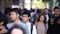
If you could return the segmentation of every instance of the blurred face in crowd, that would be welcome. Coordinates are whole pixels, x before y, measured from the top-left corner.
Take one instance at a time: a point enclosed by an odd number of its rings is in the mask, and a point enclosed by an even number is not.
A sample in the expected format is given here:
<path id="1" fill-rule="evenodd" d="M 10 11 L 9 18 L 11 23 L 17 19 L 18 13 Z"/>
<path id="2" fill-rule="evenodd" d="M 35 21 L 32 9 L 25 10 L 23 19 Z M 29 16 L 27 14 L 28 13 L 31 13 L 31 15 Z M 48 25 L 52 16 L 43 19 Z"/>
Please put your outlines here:
<path id="1" fill-rule="evenodd" d="M 41 15 L 40 17 L 40 21 L 43 22 L 44 20 L 44 15 Z"/>
<path id="2" fill-rule="evenodd" d="M 59 13 L 59 9 L 55 9 L 54 12 L 54 14 L 58 14 Z"/>
<path id="3" fill-rule="evenodd" d="M 23 34 L 23 31 L 20 29 L 14 28 L 11 32 L 11 34 Z"/>
<path id="4" fill-rule="evenodd" d="M 22 17 L 23 22 L 25 22 L 29 21 L 29 19 L 28 15 L 24 14 Z"/>
<path id="5" fill-rule="evenodd" d="M 19 18 L 19 14 L 18 14 L 15 12 L 10 12 L 9 15 L 10 20 L 13 21 Z"/>
<path id="6" fill-rule="evenodd" d="M 48 9 L 45 10 L 46 14 L 48 14 Z"/>

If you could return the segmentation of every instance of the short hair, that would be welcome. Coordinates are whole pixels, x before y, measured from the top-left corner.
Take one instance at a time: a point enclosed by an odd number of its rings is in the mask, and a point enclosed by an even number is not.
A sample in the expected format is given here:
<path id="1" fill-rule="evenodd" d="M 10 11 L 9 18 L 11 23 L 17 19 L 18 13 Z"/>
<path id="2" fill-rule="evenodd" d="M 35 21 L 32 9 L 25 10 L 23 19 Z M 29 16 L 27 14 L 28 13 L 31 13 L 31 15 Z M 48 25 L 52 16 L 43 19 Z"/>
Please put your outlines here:
<path id="1" fill-rule="evenodd" d="M 5 10 L 5 12 L 3 13 L 8 14 L 11 9 L 10 7 L 6 7 Z"/>
<path id="2" fill-rule="evenodd" d="M 14 25 L 9 31 L 8 34 L 11 34 L 12 30 L 16 28 L 17 29 L 21 29 L 23 32 L 23 34 L 26 34 L 26 32 L 24 28 L 22 26 L 18 25 Z"/>
<path id="3" fill-rule="evenodd" d="M 28 10 L 27 12 L 23 12 L 22 16 L 23 15 L 25 14 L 29 16 L 27 17 L 30 17 L 30 12 Z"/>
<path id="4" fill-rule="evenodd" d="M 54 12 L 55 10 L 55 9 L 59 9 L 59 7 L 54 7 Z"/>
<path id="5" fill-rule="evenodd" d="M 20 14 L 21 13 L 18 8 L 13 8 L 8 12 L 11 13 L 9 12 L 14 12 L 18 14 Z"/>

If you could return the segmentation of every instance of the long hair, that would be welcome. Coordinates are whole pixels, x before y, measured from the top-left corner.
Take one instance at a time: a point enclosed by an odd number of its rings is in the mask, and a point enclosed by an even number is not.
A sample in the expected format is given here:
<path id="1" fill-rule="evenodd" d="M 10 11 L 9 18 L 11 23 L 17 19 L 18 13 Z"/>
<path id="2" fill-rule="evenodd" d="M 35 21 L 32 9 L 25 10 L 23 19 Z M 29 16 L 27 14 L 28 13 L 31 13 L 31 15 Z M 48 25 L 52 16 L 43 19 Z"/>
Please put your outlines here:
<path id="1" fill-rule="evenodd" d="M 46 18 L 44 13 L 41 13 L 40 15 L 39 13 L 38 22 L 40 21 L 40 17 L 43 16 L 44 16 L 44 21 L 43 21 L 45 25 L 46 23 Z"/>

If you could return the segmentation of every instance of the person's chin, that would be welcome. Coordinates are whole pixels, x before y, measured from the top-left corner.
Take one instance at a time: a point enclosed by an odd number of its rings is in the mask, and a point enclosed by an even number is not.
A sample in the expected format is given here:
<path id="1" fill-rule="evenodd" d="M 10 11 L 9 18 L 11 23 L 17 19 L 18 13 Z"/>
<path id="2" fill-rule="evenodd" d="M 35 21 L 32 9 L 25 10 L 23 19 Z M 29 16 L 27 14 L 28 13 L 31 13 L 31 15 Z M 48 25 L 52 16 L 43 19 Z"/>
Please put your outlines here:
<path id="1" fill-rule="evenodd" d="M 11 22 L 14 22 L 14 20 L 11 20 Z"/>

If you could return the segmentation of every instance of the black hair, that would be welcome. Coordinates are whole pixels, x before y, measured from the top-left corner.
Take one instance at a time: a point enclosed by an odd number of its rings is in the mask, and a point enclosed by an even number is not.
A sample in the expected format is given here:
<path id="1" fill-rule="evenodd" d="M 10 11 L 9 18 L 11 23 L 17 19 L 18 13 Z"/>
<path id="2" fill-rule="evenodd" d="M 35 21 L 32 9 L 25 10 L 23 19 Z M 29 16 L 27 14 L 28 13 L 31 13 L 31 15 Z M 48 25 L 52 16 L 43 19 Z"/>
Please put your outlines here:
<path id="1" fill-rule="evenodd" d="M 6 7 L 5 10 L 4 14 L 8 14 L 11 9 L 10 7 Z"/>
<path id="2" fill-rule="evenodd" d="M 29 16 L 27 17 L 30 17 L 30 12 L 29 11 L 25 12 L 27 11 L 23 12 L 22 16 L 23 15 L 25 14 Z"/>
<path id="3" fill-rule="evenodd" d="M 8 12 L 11 13 L 9 12 L 14 12 L 18 14 L 20 14 L 21 13 L 18 8 L 13 8 Z"/>
<path id="4" fill-rule="evenodd" d="M 3 22 L 4 22 L 3 24 L 5 27 L 8 21 L 8 19 L 6 15 L 1 13 L 0 14 L 0 23 Z"/>
<path id="5" fill-rule="evenodd" d="M 59 9 L 59 7 L 54 7 L 54 12 L 55 10 L 55 9 Z"/>
<path id="6" fill-rule="evenodd" d="M 46 10 L 48 8 L 43 9 Z"/>
<path id="7" fill-rule="evenodd" d="M 8 34 L 11 34 L 12 30 L 16 28 L 17 29 L 19 29 L 23 31 L 23 34 L 26 34 L 26 32 L 24 28 L 21 26 L 19 25 L 15 25 L 9 30 Z"/>

